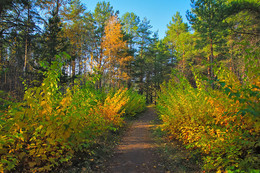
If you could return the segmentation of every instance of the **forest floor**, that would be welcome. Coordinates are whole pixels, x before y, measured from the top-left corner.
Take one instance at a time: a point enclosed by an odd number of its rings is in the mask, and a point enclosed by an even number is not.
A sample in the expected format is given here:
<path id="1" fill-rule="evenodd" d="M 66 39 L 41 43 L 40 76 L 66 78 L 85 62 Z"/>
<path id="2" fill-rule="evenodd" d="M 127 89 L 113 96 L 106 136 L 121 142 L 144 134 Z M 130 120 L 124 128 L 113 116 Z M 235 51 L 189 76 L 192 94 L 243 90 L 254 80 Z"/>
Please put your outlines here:
<path id="1" fill-rule="evenodd" d="M 181 173 L 197 173 L 201 172 L 200 167 L 198 164 L 198 159 L 197 155 L 194 155 L 189 151 L 184 148 L 181 143 L 175 140 L 169 140 L 161 130 L 157 128 L 160 122 L 156 113 L 153 107 L 148 107 L 146 111 L 136 120 L 133 123 L 128 129 L 123 137 L 121 141 L 115 149 L 113 157 L 109 159 L 106 165 L 106 170 L 103 172 L 110 173 L 168 173 L 172 172 Z"/>
<path id="2" fill-rule="evenodd" d="M 198 173 L 202 172 L 198 163 L 200 162 L 199 156 L 184 148 L 182 144 L 178 141 L 170 138 L 159 128 L 161 123 L 153 107 L 148 106 L 146 111 L 142 113 L 134 120 L 127 121 L 126 127 L 121 130 L 119 134 L 112 134 L 104 144 L 96 146 L 95 152 L 97 153 L 96 158 L 90 160 L 94 160 L 93 164 L 89 165 L 89 158 L 82 152 L 83 158 L 75 157 L 77 164 L 70 167 L 65 167 L 60 170 L 54 172 L 67 173 L 85 173 L 89 172 L 102 173 L 172 173 L 170 172 L 179 173 Z"/>
<path id="3" fill-rule="evenodd" d="M 152 137 L 152 134 L 150 130 L 151 126 L 153 126 L 151 122 L 156 118 L 156 114 L 152 108 L 148 106 L 148 109 L 142 114 L 138 120 L 134 121 L 123 137 L 121 141 L 115 150 L 114 156 L 112 157 L 108 163 L 107 170 L 104 172 L 119 173 L 139 173 L 145 172 L 150 173 L 165 172 L 162 166 L 158 161 L 159 157 L 156 151 L 156 146 L 154 141 Z"/>

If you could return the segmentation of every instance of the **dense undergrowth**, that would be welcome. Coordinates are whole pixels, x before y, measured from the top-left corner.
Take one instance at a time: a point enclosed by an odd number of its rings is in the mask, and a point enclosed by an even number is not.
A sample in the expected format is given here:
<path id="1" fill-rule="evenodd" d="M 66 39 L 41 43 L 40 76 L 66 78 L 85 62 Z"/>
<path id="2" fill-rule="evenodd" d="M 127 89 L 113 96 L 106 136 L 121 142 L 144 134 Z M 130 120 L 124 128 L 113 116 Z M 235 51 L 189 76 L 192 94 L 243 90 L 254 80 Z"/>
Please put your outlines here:
<path id="1" fill-rule="evenodd" d="M 184 172 L 191 173 L 195 173 L 202 172 L 200 163 L 201 164 L 202 163 L 200 159 L 200 155 L 191 151 L 183 146 L 181 142 L 175 139 L 171 138 L 169 138 L 169 136 L 166 131 L 162 130 L 161 126 L 162 122 L 162 121 L 159 116 L 153 121 L 154 128 L 153 126 L 152 130 L 153 138 L 156 144 L 157 152 L 159 156 L 159 162 L 163 167 L 166 173 L 167 172 L 175 172 L 180 173 Z"/>
<path id="2" fill-rule="evenodd" d="M 175 74 L 169 82 L 162 85 L 159 97 L 157 109 L 163 122 L 162 129 L 168 132 L 170 136 L 176 138 L 184 143 L 186 147 L 195 151 L 201 153 L 203 161 L 203 169 L 207 172 L 258 172 L 260 163 L 259 153 L 260 145 L 259 137 L 260 127 L 259 121 L 260 109 L 259 99 L 260 97 L 259 68 L 258 66 L 259 60 L 255 59 L 252 61 L 247 61 L 248 66 L 247 76 L 241 81 L 230 71 L 224 67 L 215 69 L 217 79 L 214 83 L 206 80 L 197 73 L 194 73 L 196 77 L 197 88 L 192 87 L 186 78 Z"/>
<path id="3" fill-rule="evenodd" d="M 106 135 L 108 131 L 115 131 L 124 124 L 123 116 L 133 116 L 138 112 L 144 111 L 145 105 L 145 98 L 130 90 L 123 88 L 111 91 L 106 91 L 96 90 L 92 81 L 88 81 L 82 85 L 83 81 L 77 79 L 72 86 L 66 88 L 59 86 L 59 78 L 61 71 L 62 63 L 54 62 L 47 72 L 44 73 L 46 77 L 40 86 L 26 89 L 23 102 L 11 104 L 8 109 L 2 109 L 0 119 L 0 172 L 6 171 L 31 172 L 44 172 L 49 171 L 61 164 L 67 162 L 72 159 L 75 153 L 84 152 L 90 152 L 91 148 L 96 144 L 98 140 Z"/>

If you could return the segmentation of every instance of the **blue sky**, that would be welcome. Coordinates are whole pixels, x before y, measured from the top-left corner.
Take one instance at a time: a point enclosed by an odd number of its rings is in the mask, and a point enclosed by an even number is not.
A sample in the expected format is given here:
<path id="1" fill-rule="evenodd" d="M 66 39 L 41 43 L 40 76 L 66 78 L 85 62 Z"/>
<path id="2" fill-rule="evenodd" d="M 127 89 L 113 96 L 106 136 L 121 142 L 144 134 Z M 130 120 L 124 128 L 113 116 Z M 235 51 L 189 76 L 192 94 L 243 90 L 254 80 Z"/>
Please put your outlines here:
<path id="1" fill-rule="evenodd" d="M 186 19 L 186 11 L 191 9 L 190 8 L 190 0 L 104 0 L 107 2 L 111 2 L 109 3 L 113 6 L 114 10 L 119 10 L 120 14 L 118 15 L 120 16 L 127 12 L 133 12 L 142 19 L 147 16 L 147 19 L 151 21 L 151 25 L 153 26 L 152 30 L 155 31 L 159 30 L 159 38 L 163 38 L 165 36 L 165 32 L 167 28 L 167 24 L 171 21 L 173 15 L 178 11 L 179 11 L 182 16 L 185 22 L 189 23 Z M 82 0 L 82 2 L 87 8 L 87 10 L 94 11 L 94 9 L 98 1 L 99 2 L 103 0 Z"/>

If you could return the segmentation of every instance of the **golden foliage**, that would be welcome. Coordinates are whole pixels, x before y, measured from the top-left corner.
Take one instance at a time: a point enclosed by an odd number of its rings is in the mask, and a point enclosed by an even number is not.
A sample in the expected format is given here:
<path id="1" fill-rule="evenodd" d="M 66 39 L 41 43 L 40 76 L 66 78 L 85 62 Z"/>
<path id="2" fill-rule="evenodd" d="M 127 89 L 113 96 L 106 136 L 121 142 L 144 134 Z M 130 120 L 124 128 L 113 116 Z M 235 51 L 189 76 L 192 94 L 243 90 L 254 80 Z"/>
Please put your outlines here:
<path id="1" fill-rule="evenodd" d="M 60 73 L 57 69 L 61 69 L 58 63 L 54 63 L 40 87 L 31 88 L 27 90 L 24 96 L 24 102 L 11 106 L 8 111 L 1 113 L 0 122 L 0 171 L 12 171 L 15 167 L 19 167 L 23 168 L 25 172 L 48 172 L 61 163 L 69 161 L 73 156 L 75 152 L 79 152 L 89 151 L 99 138 L 111 130 L 116 130 L 123 125 L 123 117 L 126 109 L 132 113 L 140 111 L 138 106 L 132 106 L 137 109 L 128 109 L 129 99 L 132 93 L 125 89 L 120 89 L 114 92 L 107 94 L 95 90 L 91 82 L 81 85 L 82 81 L 76 81 L 72 87 L 67 88 L 65 94 L 61 94 L 58 84 L 58 77 Z"/>
<path id="2" fill-rule="evenodd" d="M 259 131 L 259 117 L 254 115 L 259 113 L 259 93 L 259 86 L 253 87 L 255 83 L 244 87 L 233 74 L 225 69 L 222 69 L 217 73 L 220 83 L 223 87 L 219 86 L 219 89 L 214 90 L 203 86 L 203 82 L 197 82 L 200 84 L 198 88 L 193 88 L 185 78 L 179 76 L 178 83 L 173 78 L 168 84 L 164 84 L 161 88 L 161 91 L 157 108 L 160 112 L 163 123 L 162 128 L 172 136 L 183 142 L 188 148 L 197 149 L 204 154 L 204 169 L 208 171 L 219 170 L 223 170 L 231 168 L 247 169 L 250 167 L 255 168 L 257 164 L 254 159 L 255 157 L 254 146 L 258 145 L 257 143 Z"/>
<path id="3" fill-rule="evenodd" d="M 126 66 L 128 62 L 132 60 L 132 57 L 127 55 L 126 50 L 127 50 L 126 41 L 123 40 L 122 27 L 117 17 L 118 16 L 111 16 L 107 23 L 105 27 L 105 34 L 103 38 L 102 37 L 102 41 L 101 45 L 104 50 L 104 55 L 106 56 L 106 60 L 104 66 L 108 71 L 109 78 L 113 80 L 113 84 L 114 83 L 120 79 L 125 81 L 129 78 L 126 72 L 127 71 L 125 66 Z"/>

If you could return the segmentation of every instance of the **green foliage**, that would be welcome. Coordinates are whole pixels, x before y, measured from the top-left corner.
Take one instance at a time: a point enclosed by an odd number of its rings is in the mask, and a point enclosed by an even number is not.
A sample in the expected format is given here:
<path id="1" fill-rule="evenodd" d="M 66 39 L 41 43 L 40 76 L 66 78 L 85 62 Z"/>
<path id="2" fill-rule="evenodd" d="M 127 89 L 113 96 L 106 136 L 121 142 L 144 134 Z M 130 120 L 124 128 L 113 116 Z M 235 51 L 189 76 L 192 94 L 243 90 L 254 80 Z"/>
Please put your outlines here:
<path id="1" fill-rule="evenodd" d="M 208 84 L 208 81 L 203 80 L 199 75 L 195 75 L 197 84 L 197 88 L 193 88 L 185 78 L 179 75 L 175 75 L 169 82 L 162 85 L 157 108 L 161 116 L 163 123 L 162 128 L 172 136 L 180 140 L 189 148 L 197 150 L 202 153 L 204 162 L 204 170 L 209 171 L 234 170 L 247 171 L 259 169 L 259 160 L 257 150 L 259 147 L 259 134 L 260 130 L 259 121 L 260 108 L 259 101 L 259 77 L 255 75 L 251 81 L 242 85 L 233 73 L 223 67 L 218 69 L 217 73 L 218 81 L 215 83 L 218 89 L 213 90 Z"/>
<path id="2" fill-rule="evenodd" d="M 131 116 L 135 112 L 141 111 L 144 107 L 144 101 L 143 97 L 139 96 L 135 93 L 126 89 L 120 89 L 114 92 L 107 94 L 99 90 L 96 90 L 92 81 L 87 81 L 84 85 L 81 80 L 76 80 L 71 87 L 66 88 L 59 86 L 59 78 L 61 74 L 61 68 L 63 64 L 57 61 L 53 61 L 48 71 L 44 72 L 46 77 L 42 82 L 41 86 L 27 89 L 24 96 L 24 101 L 13 106 L 6 112 L 1 113 L 0 126 L 0 171 L 12 171 L 15 169 L 19 172 L 27 171 L 34 172 L 43 172 L 50 171 L 56 166 L 71 159 L 76 152 L 90 152 L 91 148 L 101 136 L 105 135 L 109 130 L 115 130 L 123 124 L 123 120 L 122 116 L 126 110 Z M 56 59 L 61 59 L 58 55 Z"/>
<path id="3" fill-rule="evenodd" d="M 126 94 L 129 99 L 128 102 L 124 108 L 125 108 L 125 112 L 126 116 L 134 116 L 137 114 L 135 113 L 139 113 L 141 112 L 145 109 L 146 105 L 146 100 L 144 96 L 142 95 L 140 95 L 136 92 L 131 89 L 129 89 Z"/>
<path id="4" fill-rule="evenodd" d="M 124 14 L 121 18 L 122 24 L 123 22 L 123 27 L 122 27 L 124 31 L 128 34 L 129 34 L 130 37 L 133 38 L 137 36 L 138 26 L 140 22 L 140 18 L 135 14 L 132 12 L 130 13 L 128 12 Z M 131 39 L 130 41 L 132 41 Z"/>
<path id="5" fill-rule="evenodd" d="M 13 104 L 12 103 L 12 99 L 10 95 L 4 91 L 0 90 L 0 114 L 1 112 L 1 111 L 7 109 L 9 105 Z"/>

